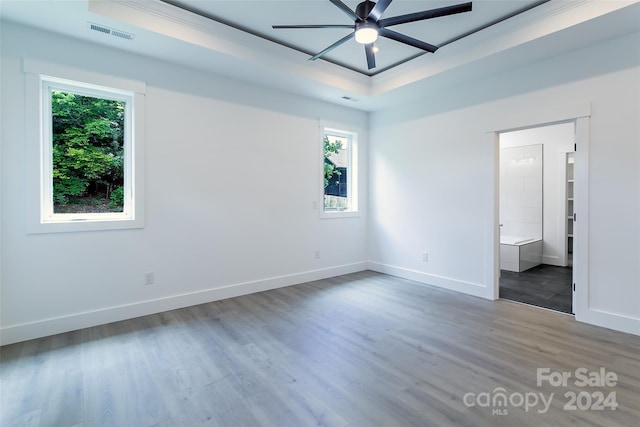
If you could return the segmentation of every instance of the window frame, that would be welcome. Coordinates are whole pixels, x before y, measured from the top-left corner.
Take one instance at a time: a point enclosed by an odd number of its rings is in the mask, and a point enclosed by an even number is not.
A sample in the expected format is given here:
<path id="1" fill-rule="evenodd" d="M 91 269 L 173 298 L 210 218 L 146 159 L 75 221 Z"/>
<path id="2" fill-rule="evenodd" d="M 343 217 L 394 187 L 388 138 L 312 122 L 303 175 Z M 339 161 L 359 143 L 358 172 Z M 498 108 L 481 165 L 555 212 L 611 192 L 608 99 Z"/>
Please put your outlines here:
<path id="1" fill-rule="evenodd" d="M 143 83 L 121 79 L 25 60 L 27 117 L 26 116 L 27 156 L 27 190 L 28 206 L 27 233 L 47 233 L 127 229 L 144 227 L 144 105 L 146 87 Z M 51 103 L 52 90 L 125 102 L 124 161 L 124 178 L 125 202 L 122 212 L 98 213 L 54 213 L 53 208 L 52 108 Z"/>
<path id="2" fill-rule="evenodd" d="M 321 152 L 321 166 L 322 170 L 320 183 L 321 191 L 320 215 L 321 219 L 355 217 L 360 216 L 358 201 L 359 186 L 358 181 L 358 133 L 329 127 L 323 127 L 322 131 L 320 148 Z M 349 210 L 344 210 L 326 211 L 324 204 L 325 189 L 324 184 L 324 138 L 328 135 L 332 135 L 341 138 L 346 138 L 348 141 L 347 172 L 348 170 L 347 181 L 347 197 L 349 201 Z"/>

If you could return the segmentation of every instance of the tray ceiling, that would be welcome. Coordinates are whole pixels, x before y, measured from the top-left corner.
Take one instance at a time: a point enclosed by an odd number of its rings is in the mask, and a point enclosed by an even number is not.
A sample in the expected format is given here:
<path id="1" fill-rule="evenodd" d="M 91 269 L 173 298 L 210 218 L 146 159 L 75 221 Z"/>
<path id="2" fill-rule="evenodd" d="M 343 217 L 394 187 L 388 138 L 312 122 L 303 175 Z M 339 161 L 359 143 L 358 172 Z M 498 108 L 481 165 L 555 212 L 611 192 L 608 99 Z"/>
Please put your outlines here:
<path id="1" fill-rule="evenodd" d="M 167 3 L 265 39 L 291 48 L 311 56 L 316 54 L 353 31 L 348 29 L 273 29 L 271 25 L 353 24 L 349 17 L 328 0 L 277 1 L 163 0 Z M 441 47 L 545 3 L 550 0 L 474 0 L 473 11 L 393 26 L 393 30 L 425 42 Z M 363 45 L 351 40 L 333 50 L 320 59 L 368 75 L 375 75 L 423 55 L 438 55 L 395 41 L 380 36 L 375 44 L 378 49 L 375 69 L 368 69 Z M 465 0 L 395 0 L 389 5 L 382 18 L 386 18 L 463 3 Z M 360 1 L 344 0 L 344 4 L 354 11 Z"/>
<path id="2" fill-rule="evenodd" d="M 275 30 L 270 27 L 277 24 L 350 24 L 349 17 L 328 0 L 250 1 L 187 0 L 0 0 L 0 18 L 73 38 L 231 78 L 235 80 L 368 111 L 375 111 L 421 96 L 446 96 L 491 74 L 518 69 L 530 63 L 584 48 L 591 48 L 606 40 L 640 31 L 640 0 L 554 0 L 543 2 L 531 0 L 475 0 L 471 12 L 394 26 L 394 30 L 442 47 L 432 54 L 389 40 L 380 40 L 375 69 L 368 71 L 363 47 L 352 40 L 336 49 L 325 59 L 309 61 L 309 57 L 344 36 L 344 30 Z M 394 0 L 382 17 L 391 17 L 465 2 L 458 0 Z M 60 58 L 71 53 L 63 44 L 51 57 Z M 342 0 L 349 8 L 355 8 L 358 0 Z M 94 30 L 94 26 L 109 29 L 110 33 Z"/>

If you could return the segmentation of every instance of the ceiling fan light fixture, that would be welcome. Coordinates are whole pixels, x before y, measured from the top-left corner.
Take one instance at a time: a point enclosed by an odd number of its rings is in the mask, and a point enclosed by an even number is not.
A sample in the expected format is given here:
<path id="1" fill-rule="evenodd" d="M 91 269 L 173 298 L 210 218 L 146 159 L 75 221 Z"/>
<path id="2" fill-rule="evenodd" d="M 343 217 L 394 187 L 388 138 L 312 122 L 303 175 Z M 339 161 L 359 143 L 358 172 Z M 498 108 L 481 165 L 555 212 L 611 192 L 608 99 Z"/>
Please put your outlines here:
<path id="1" fill-rule="evenodd" d="M 309 60 L 315 60 L 324 56 L 336 48 L 354 39 L 360 44 L 364 45 L 367 66 L 369 70 L 376 67 L 375 55 L 378 51 L 378 47 L 374 44 L 379 37 L 384 37 L 427 52 L 434 53 L 439 47 L 398 32 L 388 29 L 387 27 L 467 12 L 472 10 L 472 1 L 464 3 L 411 13 L 382 19 L 383 15 L 393 0 L 361 1 L 354 11 L 341 0 L 328 0 L 353 20 L 354 25 L 331 24 L 292 25 L 272 25 L 273 29 L 282 29 L 299 28 L 303 29 L 316 28 L 350 29 L 354 30 L 320 52 L 310 57 Z M 462 38 L 479 30 L 474 30 L 470 33 L 459 37 Z"/>
<path id="2" fill-rule="evenodd" d="M 368 22 L 363 23 L 358 25 L 355 32 L 355 39 L 357 43 L 364 44 L 370 44 L 376 41 L 378 37 L 378 29 L 376 25 L 372 23 Z"/>

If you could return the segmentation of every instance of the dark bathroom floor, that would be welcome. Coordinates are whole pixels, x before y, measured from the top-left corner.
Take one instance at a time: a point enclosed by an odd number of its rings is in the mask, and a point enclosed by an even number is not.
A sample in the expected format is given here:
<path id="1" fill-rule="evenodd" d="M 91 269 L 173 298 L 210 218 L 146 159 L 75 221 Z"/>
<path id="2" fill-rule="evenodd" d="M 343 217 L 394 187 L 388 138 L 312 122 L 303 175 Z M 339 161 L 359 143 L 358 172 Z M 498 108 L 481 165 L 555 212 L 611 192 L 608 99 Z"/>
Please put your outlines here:
<path id="1" fill-rule="evenodd" d="M 546 265 L 540 265 L 526 271 L 519 273 L 501 270 L 499 298 L 501 298 L 524 303 L 566 313 L 572 314 L 572 268 Z"/>

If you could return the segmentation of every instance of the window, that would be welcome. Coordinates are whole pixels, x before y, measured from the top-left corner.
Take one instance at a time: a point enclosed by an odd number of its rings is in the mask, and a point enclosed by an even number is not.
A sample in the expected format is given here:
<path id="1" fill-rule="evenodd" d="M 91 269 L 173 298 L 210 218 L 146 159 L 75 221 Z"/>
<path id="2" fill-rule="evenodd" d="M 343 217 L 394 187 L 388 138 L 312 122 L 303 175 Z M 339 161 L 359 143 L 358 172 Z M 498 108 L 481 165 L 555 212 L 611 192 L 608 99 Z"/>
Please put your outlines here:
<path id="1" fill-rule="evenodd" d="M 30 128 L 33 121 L 39 122 L 38 132 L 27 132 L 31 148 L 28 160 L 31 169 L 29 195 L 30 201 L 28 231 L 33 233 L 46 232 L 101 230 L 109 229 L 138 228 L 143 226 L 142 167 L 143 142 L 142 117 L 144 96 L 134 91 L 38 74 L 27 77 L 27 83 L 38 87 L 27 91 L 28 105 L 27 121 Z"/>
<path id="2" fill-rule="evenodd" d="M 323 183 L 324 187 L 323 194 L 323 217 L 340 216 L 358 212 L 357 195 L 357 134 L 331 129 L 325 129 L 323 137 Z"/>
<path id="3" fill-rule="evenodd" d="M 44 218 L 48 220 L 60 220 L 64 221 L 107 216 L 115 218 L 125 215 L 131 210 L 130 162 L 131 156 L 131 144 L 130 131 L 132 100 L 131 95 L 93 89 L 43 79 L 44 112 L 43 157 L 48 160 L 43 164 Z"/>

